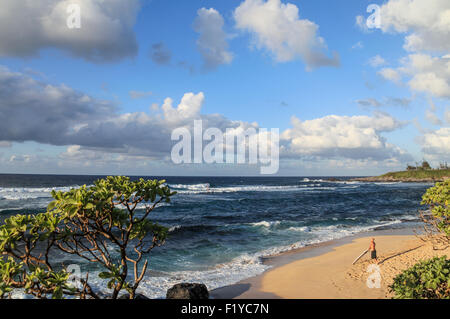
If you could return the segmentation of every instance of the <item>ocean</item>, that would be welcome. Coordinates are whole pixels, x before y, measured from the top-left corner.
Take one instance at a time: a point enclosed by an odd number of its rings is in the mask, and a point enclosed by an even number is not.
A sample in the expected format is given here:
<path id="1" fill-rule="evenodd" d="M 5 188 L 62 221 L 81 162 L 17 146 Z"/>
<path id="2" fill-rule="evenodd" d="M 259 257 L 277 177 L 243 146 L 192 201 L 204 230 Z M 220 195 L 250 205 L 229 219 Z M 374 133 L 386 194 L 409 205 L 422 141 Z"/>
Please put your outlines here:
<path id="1" fill-rule="evenodd" d="M 174 196 L 171 203 L 161 205 L 150 215 L 151 219 L 169 228 L 169 237 L 164 246 L 156 248 L 149 255 L 149 270 L 138 291 L 152 298 L 163 298 L 168 288 L 178 282 L 203 282 L 211 289 L 228 285 L 264 272 L 270 267 L 262 263 L 262 257 L 363 232 L 380 229 L 410 227 L 417 225 L 421 196 L 431 184 L 419 183 L 369 183 L 355 182 L 343 177 L 336 181 L 329 181 L 325 177 L 166 177 L 167 183 L 179 193 Z M 0 175 L 0 221 L 14 214 L 24 214 L 44 212 L 51 199 L 50 190 L 66 190 L 83 185 L 90 185 L 101 176 L 12 175 Z M 70 259 L 63 262 L 79 263 L 82 272 L 98 273 L 99 269 L 76 259 Z M 90 278 L 99 289 L 105 289 L 100 280 L 91 274 Z"/>

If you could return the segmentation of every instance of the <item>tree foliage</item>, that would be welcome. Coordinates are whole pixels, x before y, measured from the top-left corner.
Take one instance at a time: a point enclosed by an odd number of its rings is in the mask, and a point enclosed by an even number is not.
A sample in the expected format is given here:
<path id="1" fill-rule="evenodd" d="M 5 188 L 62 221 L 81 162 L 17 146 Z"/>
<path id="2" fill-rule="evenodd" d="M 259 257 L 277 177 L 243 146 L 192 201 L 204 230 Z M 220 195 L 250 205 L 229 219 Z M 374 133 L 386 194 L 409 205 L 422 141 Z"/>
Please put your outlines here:
<path id="1" fill-rule="evenodd" d="M 393 284 L 389 287 L 391 291 L 395 293 L 395 298 L 402 299 L 450 299 L 450 261 L 444 256 L 440 258 L 436 257 L 429 260 L 420 262 L 395 277 Z"/>
<path id="2" fill-rule="evenodd" d="M 450 179 L 448 179 L 443 182 L 437 183 L 435 186 L 428 189 L 422 198 L 422 205 L 429 205 L 429 211 L 420 213 L 425 226 L 424 227 L 426 235 L 431 239 L 438 240 L 442 243 L 448 244 L 450 241 Z"/>
<path id="3" fill-rule="evenodd" d="M 128 177 L 120 176 L 97 180 L 91 188 L 85 186 L 65 192 L 51 192 L 54 199 L 49 205 L 46 213 L 30 215 L 17 215 L 6 219 L 0 227 L 0 298 L 9 297 L 13 288 L 21 288 L 27 294 L 40 298 L 62 298 L 70 296 L 81 298 L 98 298 L 102 297 L 89 284 L 89 272 L 84 278 L 80 278 L 80 285 L 73 285 L 69 280 L 70 275 L 67 269 L 62 265 L 55 263 L 52 257 L 57 252 L 75 256 L 100 265 L 103 269 L 98 276 L 107 281 L 107 286 L 110 290 L 109 298 L 116 299 L 121 291 L 126 290 L 129 294 L 131 299 L 135 297 L 136 291 L 145 274 L 149 261 L 142 258 L 154 248 L 163 244 L 167 236 L 167 229 L 149 220 L 148 216 L 160 202 L 170 202 L 171 196 L 177 193 L 171 191 L 164 181 L 140 179 L 132 182 Z M 144 206 L 143 212 L 138 210 L 138 205 Z"/>

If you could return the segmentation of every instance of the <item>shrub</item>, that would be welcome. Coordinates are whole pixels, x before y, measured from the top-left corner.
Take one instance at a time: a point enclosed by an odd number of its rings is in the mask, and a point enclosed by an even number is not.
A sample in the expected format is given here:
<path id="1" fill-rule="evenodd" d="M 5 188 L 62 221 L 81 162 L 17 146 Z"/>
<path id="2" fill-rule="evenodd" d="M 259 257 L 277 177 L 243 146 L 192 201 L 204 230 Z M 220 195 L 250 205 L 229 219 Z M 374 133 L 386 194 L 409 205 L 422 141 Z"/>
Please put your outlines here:
<path id="1" fill-rule="evenodd" d="M 147 260 L 141 265 L 143 256 L 149 253 L 151 249 L 164 243 L 168 229 L 152 222 L 147 218 L 160 202 L 170 202 L 170 198 L 176 193 L 171 191 L 164 181 L 140 179 L 132 182 L 128 177 L 108 177 L 96 181 L 92 187 L 85 186 L 65 192 L 52 192 L 54 201 L 49 204 L 47 212 L 34 215 L 17 215 L 6 219 L 0 229 L 0 298 L 9 297 L 13 288 L 21 288 L 27 294 L 40 298 L 62 298 L 70 296 L 77 298 L 100 298 L 89 283 L 89 274 L 84 278 L 79 278 L 81 285 L 75 286 L 69 281 L 70 273 L 63 265 L 55 263 L 52 257 L 57 252 L 75 256 L 100 265 L 104 270 L 98 274 L 100 278 L 107 280 L 107 286 L 110 291 L 108 298 L 117 299 L 121 290 L 126 290 L 133 300 L 137 289 L 145 274 L 148 264 Z M 138 205 L 144 205 L 144 211 L 139 214 L 137 210 Z"/>
<path id="2" fill-rule="evenodd" d="M 395 297 L 399 299 L 450 299 L 450 261 L 445 256 L 440 258 L 436 257 L 429 260 L 420 262 L 395 277 L 393 284 L 389 287 L 391 291 L 395 293 Z"/>

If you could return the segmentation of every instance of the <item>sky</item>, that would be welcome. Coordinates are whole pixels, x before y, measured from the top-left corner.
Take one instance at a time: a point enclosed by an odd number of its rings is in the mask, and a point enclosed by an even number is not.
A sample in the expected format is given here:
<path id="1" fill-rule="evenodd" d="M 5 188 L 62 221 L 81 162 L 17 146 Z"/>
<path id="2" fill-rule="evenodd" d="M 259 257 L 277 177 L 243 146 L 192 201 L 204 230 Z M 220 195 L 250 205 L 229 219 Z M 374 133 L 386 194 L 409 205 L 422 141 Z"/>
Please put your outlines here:
<path id="1" fill-rule="evenodd" d="M 204 128 L 232 129 L 236 134 L 250 128 L 280 129 L 279 175 L 306 176 L 373 175 L 404 168 L 424 159 L 436 166 L 450 159 L 450 0 L 340 0 L 189 0 L 44 0 L 38 1 L 0 0 L 0 173 L 164 175 L 260 175 L 259 166 L 254 164 L 220 163 L 174 164 L 170 153 L 176 141 L 170 140 L 173 130 L 183 126 L 192 132 L 194 120 L 202 120 Z"/>

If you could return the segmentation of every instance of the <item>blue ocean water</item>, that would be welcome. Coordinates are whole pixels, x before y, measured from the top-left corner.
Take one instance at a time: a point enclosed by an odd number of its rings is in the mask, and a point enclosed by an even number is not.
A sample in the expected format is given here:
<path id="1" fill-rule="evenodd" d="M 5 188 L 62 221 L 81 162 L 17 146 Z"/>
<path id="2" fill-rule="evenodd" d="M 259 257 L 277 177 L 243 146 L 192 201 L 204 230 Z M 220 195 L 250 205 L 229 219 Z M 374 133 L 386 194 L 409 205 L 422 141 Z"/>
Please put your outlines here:
<path id="1" fill-rule="evenodd" d="M 338 181 L 329 181 L 324 177 L 166 177 L 167 183 L 178 193 L 170 204 L 163 204 L 152 213 L 151 219 L 170 228 L 169 237 L 165 245 L 154 249 L 149 256 L 150 268 L 141 286 L 141 292 L 153 298 L 163 297 L 170 286 L 181 281 L 203 282 L 211 289 L 234 283 L 242 279 L 259 274 L 270 267 L 261 263 L 261 257 L 312 244 L 339 238 L 366 231 L 385 228 L 412 226 L 416 224 L 421 196 L 431 184 L 417 183 L 369 183 L 353 182 L 341 177 Z M 50 191 L 54 189 L 63 191 L 86 184 L 90 185 L 101 176 L 11 175 L 0 175 L 0 221 L 14 214 L 43 212 L 51 200 Z M 82 271 L 99 271 L 80 261 L 75 261 L 81 264 Z"/>

